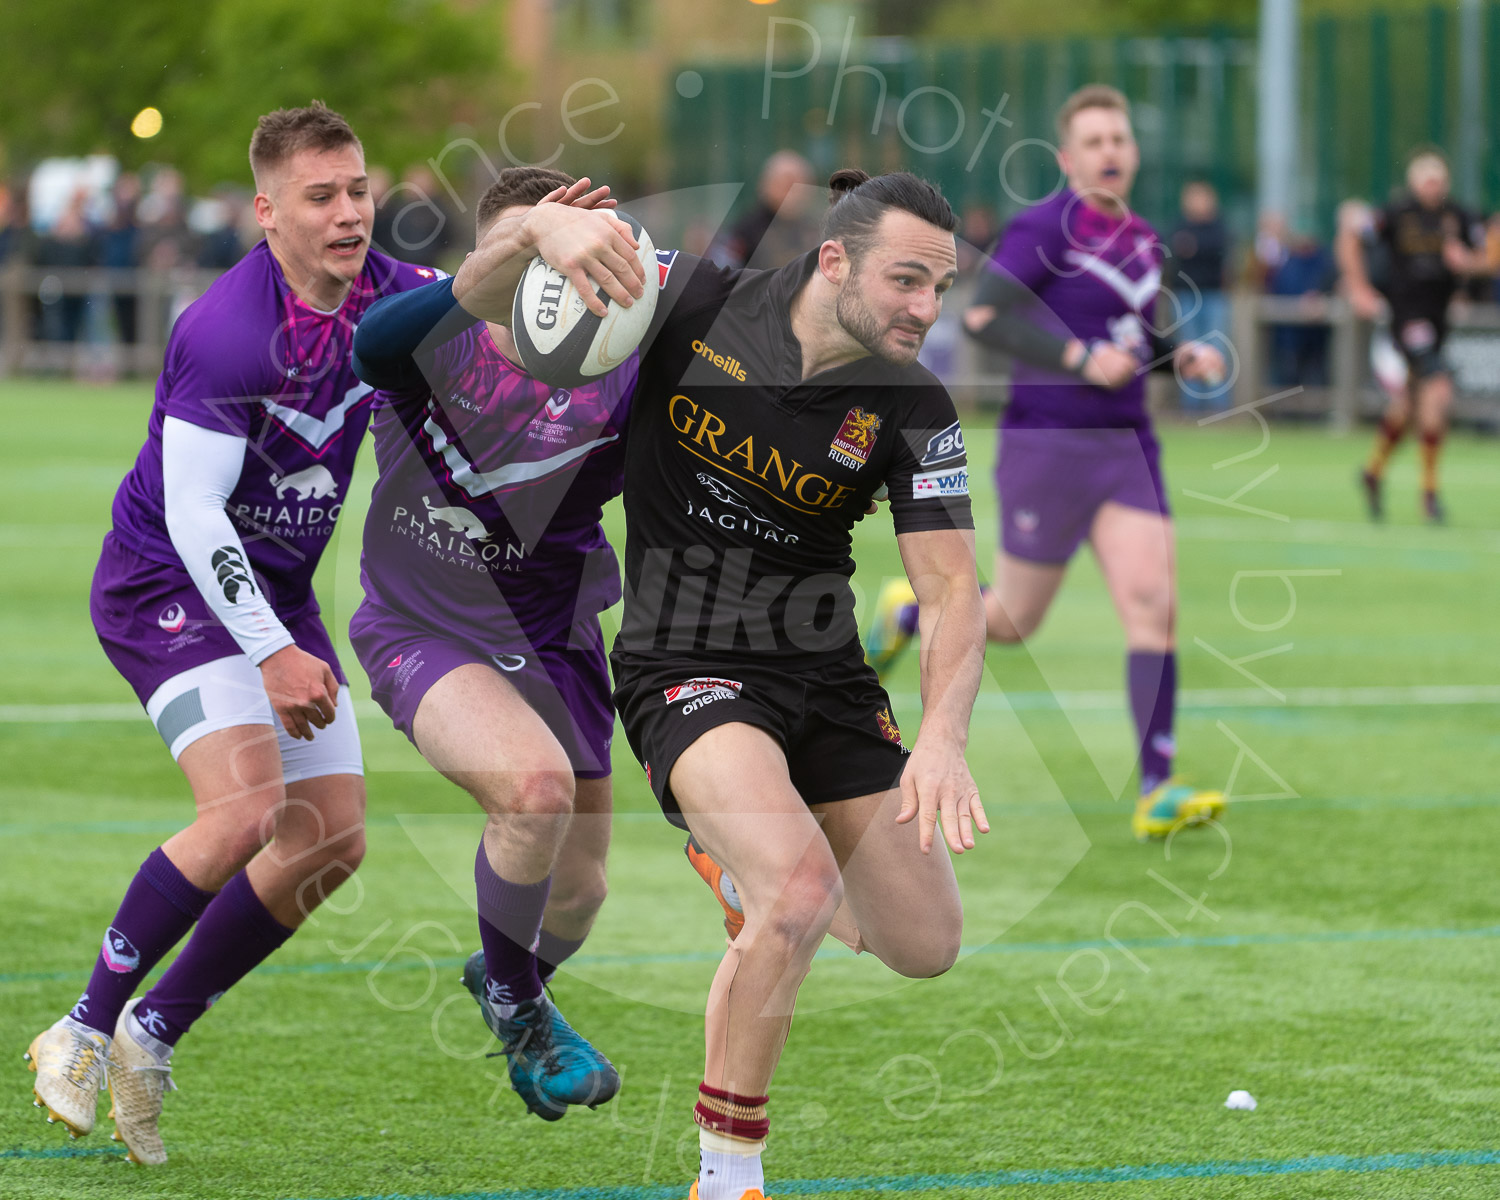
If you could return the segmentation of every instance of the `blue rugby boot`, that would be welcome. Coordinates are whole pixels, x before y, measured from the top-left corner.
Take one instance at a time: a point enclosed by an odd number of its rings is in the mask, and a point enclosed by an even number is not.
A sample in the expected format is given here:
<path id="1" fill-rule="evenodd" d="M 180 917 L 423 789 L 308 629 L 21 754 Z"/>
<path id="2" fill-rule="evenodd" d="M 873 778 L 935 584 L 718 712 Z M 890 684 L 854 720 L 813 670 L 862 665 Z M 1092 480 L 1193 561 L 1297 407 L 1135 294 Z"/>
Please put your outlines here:
<path id="1" fill-rule="evenodd" d="M 530 1112 L 550 1122 L 561 1119 L 569 1105 L 583 1105 L 592 1109 L 612 1099 L 620 1088 L 620 1079 L 613 1065 L 571 1027 L 546 994 L 520 1003 L 509 1019 L 496 1014 L 486 993 L 485 961 L 482 949 L 468 958 L 461 982 L 474 997 L 490 1030 L 500 1040 L 511 1084 Z"/>
<path id="2" fill-rule="evenodd" d="M 1225 811 L 1226 802 L 1222 792 L 1197 789 L 1169 779 L 1139 798 L 1132 820 L 1132 829 L 1136 839 L 1142 841 L 1165 838 L 1180 828 L 1208 823 L 1219 819 Z"/>

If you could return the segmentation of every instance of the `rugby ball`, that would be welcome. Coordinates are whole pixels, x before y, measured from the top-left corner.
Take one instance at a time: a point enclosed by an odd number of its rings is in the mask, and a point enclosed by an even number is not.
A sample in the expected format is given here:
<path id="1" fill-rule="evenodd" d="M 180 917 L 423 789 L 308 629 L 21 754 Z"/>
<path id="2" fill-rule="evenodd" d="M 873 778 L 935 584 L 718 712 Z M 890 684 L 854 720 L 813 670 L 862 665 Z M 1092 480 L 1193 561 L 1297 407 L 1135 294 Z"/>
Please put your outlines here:
<path id="1" fill-rule="evenodd" d="M 589 311 L 573 282 L 538 256 L 528 264 L 515 295 L 512 317 L 512 332 L 525 370 L 538 380 L 555 387 L 578 387 L 596 381 L 625 362 L 644 338 L 655 311 L 659 285 L 655 246 L 638 221 L 619 210 L 613 214 L 629 225 L 639 245 L 637 256 L 645 269 L 644 293 L 627 308 L 609 298 L 601 285 L 595 294 L 608 306 L 603 318 Z"/>

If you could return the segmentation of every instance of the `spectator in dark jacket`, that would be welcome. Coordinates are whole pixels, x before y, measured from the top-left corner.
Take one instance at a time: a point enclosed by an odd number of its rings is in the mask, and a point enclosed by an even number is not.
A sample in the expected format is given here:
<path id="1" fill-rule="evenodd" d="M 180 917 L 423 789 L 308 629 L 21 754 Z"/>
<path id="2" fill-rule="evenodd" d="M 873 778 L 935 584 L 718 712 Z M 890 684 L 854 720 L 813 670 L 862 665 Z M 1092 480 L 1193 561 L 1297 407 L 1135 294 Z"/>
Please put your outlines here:
<path id="1" fill-rule="evenodd" d="M 1209 183 L 1199 180 L 1186 183 L 1180 197 L 1181 218 L 1169 235 L 1167 263 L 1175 305 L 1166 300 L 1158 316 L 1178 321 L 1182 322 L 1169 332 L 1180 343 L 1205 340 L 1223 347 L 1229 338 L 1229 312 L 1227 294 L 1231 245 L 1228 232 L 1220 214 L 1217 192 Z M 1201 382 L 1180 385 L 1180 403 L 1185 411 L 1226 408 L 1232 380 L 1211 386 Z"/>

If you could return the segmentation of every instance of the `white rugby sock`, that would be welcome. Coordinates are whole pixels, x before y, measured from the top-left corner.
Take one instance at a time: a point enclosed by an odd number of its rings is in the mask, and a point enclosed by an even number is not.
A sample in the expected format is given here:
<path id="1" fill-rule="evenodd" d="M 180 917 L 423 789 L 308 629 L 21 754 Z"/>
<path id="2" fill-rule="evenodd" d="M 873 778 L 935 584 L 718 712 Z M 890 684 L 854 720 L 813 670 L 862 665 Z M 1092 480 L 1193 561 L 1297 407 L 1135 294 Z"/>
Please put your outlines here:
<path id="1" fill-rule="evenodd" d="M 764 1190 L 764 1178 L 761 1159 L 765 1141 L 750 1142 L 716 1133 L 700 1126 L 700 1167 L 698 1179 L 698 1200 L 739 1200 L 747 1189 Z"/>

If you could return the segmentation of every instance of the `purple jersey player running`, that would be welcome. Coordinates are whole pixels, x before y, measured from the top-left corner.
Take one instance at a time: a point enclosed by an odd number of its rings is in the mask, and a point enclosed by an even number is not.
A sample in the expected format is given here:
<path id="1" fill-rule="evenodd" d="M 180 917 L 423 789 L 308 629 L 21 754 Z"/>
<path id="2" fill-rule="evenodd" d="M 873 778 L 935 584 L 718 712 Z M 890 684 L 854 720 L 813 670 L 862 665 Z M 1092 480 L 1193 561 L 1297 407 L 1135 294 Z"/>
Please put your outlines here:
<path id="1" fill-rule="evenodd" d="M 171 335 L 143 450 L 117 494 L 90 596 L 93 620 L 104 651 L 137 694 L 193 791 L 198 816 L 145 859 L 107 931 L 86 990 L 69 1013 L 33 1040 L 29 1052 L 37 1100 L 76 1137 L 91 1131 L 107 1066 L 117 1133 L 137 1163 L 166 1161 L 157 1123 L 176 1041 L 219 997 L 287 939 L 311 910 L 356 869 L 362 857 L 364 794 L 360 746 L 346 684 L 320 616 L 311 578 L 340 512 L 370 413 L 370 390 L 348 367 L 353 329 L 379 294 L 419 286 L 440 273 L 395 262 L 368 249 L 373 212 L 360 142 L 342 117 L 318 103 L 261 117 L 250 145 L 257 218 L 267 237 L 180 316 Z M 131 997 L 145 976 L 197 922 L 193 935 L 165 975 L 136 1002 Z"/>
<path id="2" fill-rule="evenodd" d="M 1074 93 L 1058 112 L 1059 165 L 1068 183 L 1056 196 L 1020 214 L 1007 229 L 963 321 L 972 336 L 1015 357 L 1011 401 L 1004 414 L 996 479 L 1002 509 L 1002 542 L 985 600 L 988 638 L 1013 645 L 1035 633 L 1057 592 L 1070 560 L 1084 539 L 1091 543 L 1127 637 L 1127 691 L 1138 735 L 1141 796 L 1131 822 L 1137 838 L 1163 837 L 1185 824 L 1211 820 L 1223 812 L 1223 795 L 1184 786 L 1171 778 L 1176 683 L 1174 539 L 1156 440 L 1145 405 L 1145 372 L 1152 363 L 1172 365 L 1183 379 L 1214 383 L 1224 375 L 1223 355 L 1202 341 L 1175 345 L 1154 331 L 1152 319 L 1161 280 L 1162 246 L 1153 229 L 1127 206 L 1140 159 L 1125 97 L 1113 87 L 1092 84 Z M 903 583 L 884 587 L 867 645 L 872 664 L 885 670 L 917 627 L 914 599 Z"/>
<path id="3" fill-rule="evenodd" d="M 615 723 L 598 614 L 621 598 L 618 563 L 601 527 L 602 505 L 622 490 L 625 423 L 638 369 L 636 355 L 596 384 L 554 390 L 523 372 L 509 328 L 477 320 L 455 301 L 450 279 L 376 305 L 355 339 L 355 366 L 362 378 L 382 389 L 374 430 L 380 471 L 365 529 L 362 575 L 366 598 L 352 621 L 351 639 L 378 702 L 433 766 L 472 795 L 489 817 L 474 865 L 482 949 L 471 958 L 463 977 L 507 1055 L 510 1080 L 531 1113 L 556 1121 L 570 1104 L 596 1105 L 614 1097 L 620 1081 L 612 1065 L 569 1026 L 543 991 L 557 966 L 580 947 L 603 900 L 611 808 L 610 745 Z M 552 170 L 514 167 L 501 172 L 477 205 L 478 239 L 503 219 L 535 218 L 535 249 L 555 264 L 564 262 L 570 230 L 548 240 L 546 221 L 563 206 L 608 206 L 607 193 Z"/>

